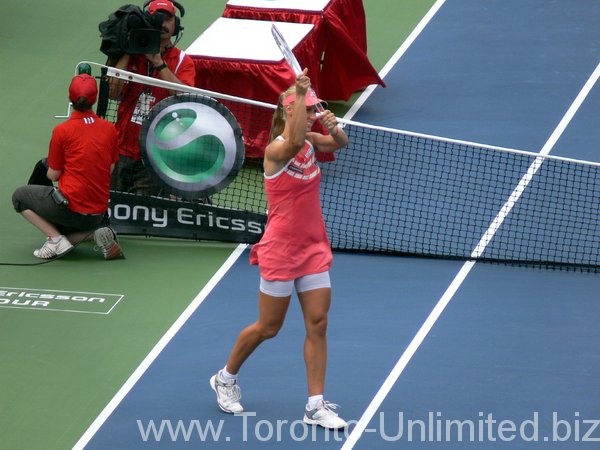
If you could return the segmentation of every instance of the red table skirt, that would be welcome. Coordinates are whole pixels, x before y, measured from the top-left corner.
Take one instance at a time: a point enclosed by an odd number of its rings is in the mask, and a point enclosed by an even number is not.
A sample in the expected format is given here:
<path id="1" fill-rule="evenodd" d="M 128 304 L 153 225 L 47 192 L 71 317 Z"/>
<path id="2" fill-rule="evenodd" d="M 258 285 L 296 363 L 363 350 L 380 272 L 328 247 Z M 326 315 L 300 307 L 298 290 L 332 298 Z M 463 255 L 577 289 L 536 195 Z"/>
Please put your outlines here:
<path id="1" fill-rule="evenodd" d="M 276 105 L 279 95 L 295 82 L 295 75 L 284 60 L 279 61 L 235 60 L 231 59 L 190 54 L 195 63 L 196 75 L 195 85 L 200 88 L 248 99 L 255 100 Z M 264 154 L 264 149 L 268 143 L 271 121 L 274 110 L 241 103 L 222 101 L 234 113 L 243 130 L 246 149 L 246 157 L 251 158 L 261 158 Z M 319 75 L 319 60 L 311 57 L 322 46 L 321 37 L 309 33 L 293 49 L 296 56 L 303 67 L 308 67 L 313 87 L 317 92 L 321 89 Z"/>
<path id="2" fill-rule="evenodd" d="M 366 22 L 362 0 L 332 0 L 323 11 L 314 11 L 262 8 L 230 5 L 226 6 L 223 17 L 231 18 L 314 24 L 312 38 L 314 45 L 310 54 L 302 55 L 295 52 L 298 59 L 303 66 L 309 67 L 315 64 L 311 60 L 323 58 L 318 83 L 313 74 L 311 79 L 320 97 L 329 100 L 348 100 L 353 93 L 372 84 L 386 85 L 371 64 L 367 57 Z"/>

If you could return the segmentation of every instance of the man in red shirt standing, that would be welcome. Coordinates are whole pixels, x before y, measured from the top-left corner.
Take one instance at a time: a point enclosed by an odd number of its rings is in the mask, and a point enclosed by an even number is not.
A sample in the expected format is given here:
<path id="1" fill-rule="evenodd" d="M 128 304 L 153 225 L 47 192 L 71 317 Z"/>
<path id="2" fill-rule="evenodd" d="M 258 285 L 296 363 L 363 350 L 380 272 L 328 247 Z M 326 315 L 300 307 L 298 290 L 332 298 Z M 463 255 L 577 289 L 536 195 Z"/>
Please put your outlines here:
<path id="1" fill-rule="evenodd" d="M 165 98 L 176 93 L 176 91 L 111 78 L 109 95 L 112 100 L 119 100 L 116 125 L 118 136 L 119 160 L 112 178 L 111 188 L 115 190 L 143 195 L 160 195 L 160 189 L 148 173 L 141 159 L 139 144 L 139 136 L 142 124 L 154 105 Z M 175 35 L 178 39 L 181 32 L 181 27 L 174 4 L 168 0 L 152 0 L 146 8 L 151 15 L 160 15 L 162 19 L 160 50 L 158 54 L 134 55 L 124 53 L 114 65 L 116 68 L 142 75 L 161 79 L 165 81 L 193 86 L 195 79 L 195 67 L 192 58 L 176 47 L 172 40 Z"/>
<path id="2" fill-rule="evenodd" d="M 111 259 L 122 255 L 115 233 L 107 224 L 107 213 L 109 201 L 110 175 L 118 158 L 116 147 L 117 132 L 111 123 L 98 117 L 92 109 L 98 94 L 96 79 L 86 74 L 79 74 L 72 79 L 69 89 L 69 97 L 74 110 L 68 120 L 54 128 L 49 146 L 47 178 L 58 183 L 58 189 L 53 186 L 29 185 L 18 188 L 14 193 L 12 199 L 15 210 L 47 236 L 47 240 L 42 247 L 34 251 L 34 256 L 44 259 L 51 259 L 70 251 L 78 243 L 93 235 L 97 245 L 102 251 L 105 259 Z"/>

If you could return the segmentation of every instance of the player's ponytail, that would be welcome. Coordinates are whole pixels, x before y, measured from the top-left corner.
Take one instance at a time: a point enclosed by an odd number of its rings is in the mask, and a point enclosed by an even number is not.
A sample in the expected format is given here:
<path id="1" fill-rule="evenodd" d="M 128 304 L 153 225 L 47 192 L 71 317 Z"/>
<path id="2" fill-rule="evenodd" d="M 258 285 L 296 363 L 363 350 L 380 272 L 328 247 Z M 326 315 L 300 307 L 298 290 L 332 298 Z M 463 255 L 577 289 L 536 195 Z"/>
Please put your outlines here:
<path id="1" fill-rule="evenodd" d="M 269 143 L 273 141 L 277 136 L 281 135 L 285 127 L 285 123 L 286 119 L 285 114 L 285 109 L 283 105 L 283 100 L 289 96 L 295 93 L 296 89 L 295 85 L 293 85 L 280 95 L 278 99 L 277 106 L 272 119 L 271 130 L 269 138 Z"/>

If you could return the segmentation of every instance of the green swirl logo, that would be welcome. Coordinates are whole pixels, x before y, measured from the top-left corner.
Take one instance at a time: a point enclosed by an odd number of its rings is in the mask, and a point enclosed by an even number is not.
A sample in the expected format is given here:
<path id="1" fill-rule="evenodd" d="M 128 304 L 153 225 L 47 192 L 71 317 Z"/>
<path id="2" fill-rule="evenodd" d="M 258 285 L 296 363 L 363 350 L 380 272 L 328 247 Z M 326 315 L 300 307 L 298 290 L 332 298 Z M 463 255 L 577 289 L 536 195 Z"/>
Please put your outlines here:
<path id="1" fill-rule="evenodd" d="M 180 94 L 166 98 L 153 107 L 149 116 L 143 124 L 140 136 L 140 148 L 145 164 L 160 182 L 166 185 L 172 192 L 186 199 L 192 199 L 213 194 L 223 189 L 234 180 L 242 166 L 245 154 L 241 128 L 233 115 L 224 105 L 209 97 L 191 94 Z"/>

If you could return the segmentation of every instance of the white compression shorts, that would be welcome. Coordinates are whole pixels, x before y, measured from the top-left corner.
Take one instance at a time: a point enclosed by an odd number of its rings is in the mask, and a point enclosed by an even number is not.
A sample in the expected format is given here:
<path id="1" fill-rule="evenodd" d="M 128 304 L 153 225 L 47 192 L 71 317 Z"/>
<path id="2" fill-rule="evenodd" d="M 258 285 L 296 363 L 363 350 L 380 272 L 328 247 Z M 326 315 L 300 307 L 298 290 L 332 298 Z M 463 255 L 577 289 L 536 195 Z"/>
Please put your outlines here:
<path id="1" fill-rule="evenodd" d="M 331 288 L 329 270 L 321 273 L 308 275 L 289 281 L 270 281 L 260 278 L 260 291 L 268 295 L 275 297 L 287 297 L 291 296 L 294 288 L 299 293 L 321 288 Z"/>

